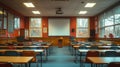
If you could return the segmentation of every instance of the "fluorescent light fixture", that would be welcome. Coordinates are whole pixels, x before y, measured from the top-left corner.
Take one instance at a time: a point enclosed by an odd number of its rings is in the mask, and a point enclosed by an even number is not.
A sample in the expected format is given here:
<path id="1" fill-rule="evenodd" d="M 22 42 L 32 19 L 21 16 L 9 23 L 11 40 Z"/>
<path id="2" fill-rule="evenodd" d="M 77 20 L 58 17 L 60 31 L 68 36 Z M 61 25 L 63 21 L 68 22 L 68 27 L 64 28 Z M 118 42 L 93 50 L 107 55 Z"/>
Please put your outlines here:
<path id="1" fill-rule="evenodd" d="M 38 11 L 32 11 L 33 14 L 40 14 L 40 12 Z"/>
<path id="2" fill-rule="evenodd" d="M 80 11 L 79 14 L 86 14 L 88 12 L 86 11 Z"/>
<path id="3" fill-rule="evenodd" d="M 32 4 L 34 3 L 28 2 L 24 3 L 23 4 L 27 7 L 36 7 Z"/>
<path id="4" fill-rule="evenodd" d="M 88 3 L 84 6 L 87 7 L 94 7 L 96 3 Z"/>
<path id="5" fill-rule="evenodd" d="M 3 14 L 3 11 L 0 11 L 0 14 Z"/>

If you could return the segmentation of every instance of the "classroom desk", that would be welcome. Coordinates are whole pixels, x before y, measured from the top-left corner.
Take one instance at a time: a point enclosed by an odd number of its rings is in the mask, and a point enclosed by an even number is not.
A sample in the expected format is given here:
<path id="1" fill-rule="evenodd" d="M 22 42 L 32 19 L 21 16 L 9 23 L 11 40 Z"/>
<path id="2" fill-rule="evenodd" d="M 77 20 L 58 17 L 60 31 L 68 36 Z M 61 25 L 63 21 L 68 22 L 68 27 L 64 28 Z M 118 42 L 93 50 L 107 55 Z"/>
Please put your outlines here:
<path id="1" fill-rule="evenodd" d="M 82 53 L 87 53 L 89 51 L 97 51 L 101 53 L 105 53 L 107 51 L 113 51 L 120 52 L 120 50 L 106 49 L 108 50 L 104 49 L 100 50 L 102 49 L 81 49 L 77 50 L 80 52 L 80 64 L 81 62 L 82 57 L 81 59 Z"/>
<path id="2" fill-rule="evenodd" d="M 120 57 L 87 57 L 87 58 L 91 63 L 96 64 L 109 64 L 111 62 L 120 62 Z"/>
<path id="3" fill-rule="evenodd" d="M 41 49 L 33 49 L 35 50 L 31 49 L 0 49 L 0 52 L 11 51 L 23 52 L 24 51 L 34 51 L 38 53 L 40 53 L 41 63 L 41 67 L 42 67 L 42 52 L 45 50 Z"/>
<path id="4" fill-rule="evenodd" d="M 0 46 L 1 50 L 3 47 L 3 49 L 7 49 L 9 47 L 13 47 L 17 49 L 17 48 L 21 48 L 20 49 L 27 47 L 25 48 L 38 48 L 36 49 L 41 48 L 45 49 L 46 61 L 48 58 L 47 57 L 49 53 L 47 52 L 49 52 L 48 49 L 50 46 L 51 45 L 44 45 L 42 46 L 39 45 L 35 46 Z"/>
<path id="5" fill-rule="evenodd" d="M 20 63 L 24 64 L 22 63 L 26 64 L 30 62 L 33 57 L 29 57 L 21 56 L 0 56 L 0 62 L 11 63 L 13 63 L 22 64 Z"/>

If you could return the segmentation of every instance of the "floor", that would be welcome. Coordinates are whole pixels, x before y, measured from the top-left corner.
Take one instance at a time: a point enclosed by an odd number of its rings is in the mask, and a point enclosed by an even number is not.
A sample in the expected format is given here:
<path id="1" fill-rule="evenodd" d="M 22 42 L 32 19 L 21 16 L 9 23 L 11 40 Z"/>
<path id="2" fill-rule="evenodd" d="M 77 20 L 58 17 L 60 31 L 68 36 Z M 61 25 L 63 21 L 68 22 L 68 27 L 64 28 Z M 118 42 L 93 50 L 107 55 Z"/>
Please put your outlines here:
<path id="1" fill-rule="evenodd" d="M 60 48 L 56 47 L 52 47 L 54 48 L 52 49 L 50 55 L 48 57 L 48 61 L 46 62 L 43 61 L 42 67 L 80 67 L 80 63 L 79 62 L 75 63 L 74 61 L 75 57 L 71 55 L 71 53 L 69 49 L 67 48 L 69 47 L 64 47 Z M 36 67 L 36 64 L 34 63 L 32 63 L 30 67 Z M 91 66 L 86 64 L 85 67 L 89 67 Z M 16 67 L 16 66 L 17 65 L 13 66 Z M 24 65 L 21 66 L 24 67 Z M 40 63 L 39 66 L 40 67 Z M 43 58 L 44 60 L 44 57 Z"/>

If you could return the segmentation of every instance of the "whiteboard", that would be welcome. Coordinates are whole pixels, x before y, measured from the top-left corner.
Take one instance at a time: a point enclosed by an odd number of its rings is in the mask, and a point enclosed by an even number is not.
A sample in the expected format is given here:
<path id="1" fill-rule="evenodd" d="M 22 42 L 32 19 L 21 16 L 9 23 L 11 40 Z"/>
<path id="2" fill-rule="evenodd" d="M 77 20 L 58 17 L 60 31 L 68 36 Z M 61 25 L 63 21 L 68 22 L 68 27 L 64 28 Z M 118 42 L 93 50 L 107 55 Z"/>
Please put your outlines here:
<path id="1" fill-rule="evenodd" d="M 49 18 L 48 23 L 48 35 L 51 36 L 70 36 L 70 19 L 68 18 Z"/>

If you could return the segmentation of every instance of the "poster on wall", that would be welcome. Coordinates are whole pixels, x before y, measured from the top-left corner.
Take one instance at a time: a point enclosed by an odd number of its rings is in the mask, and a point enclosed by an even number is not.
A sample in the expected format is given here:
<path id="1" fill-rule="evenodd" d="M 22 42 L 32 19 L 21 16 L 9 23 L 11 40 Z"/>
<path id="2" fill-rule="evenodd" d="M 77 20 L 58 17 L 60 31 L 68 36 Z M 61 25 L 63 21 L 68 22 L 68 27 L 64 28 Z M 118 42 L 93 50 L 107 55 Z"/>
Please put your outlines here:
<path id="1" fill-rule="evenodd" d="M 43 33 L 47 33 L 47 27 L 44 27 L 43 29 Z"/>
<path id="2" fill-rule="evenodd" d="M 41 30 L 39 29 L 31 29 L 30 32 L 30 37 L 41 37 Z"/>
<path id="3" fill-rule="evenodd" d="M 89 37 L 88 34 L 89 36 L 88 30 L 84 29 L 86 30 L 82 29 L 78 29 L 77 32 L 76 36 L 79 37 Z"/>

